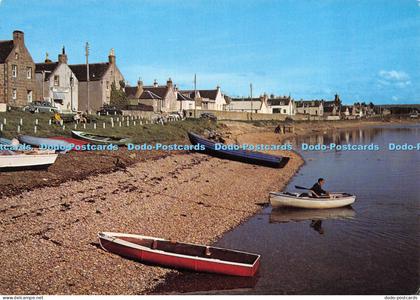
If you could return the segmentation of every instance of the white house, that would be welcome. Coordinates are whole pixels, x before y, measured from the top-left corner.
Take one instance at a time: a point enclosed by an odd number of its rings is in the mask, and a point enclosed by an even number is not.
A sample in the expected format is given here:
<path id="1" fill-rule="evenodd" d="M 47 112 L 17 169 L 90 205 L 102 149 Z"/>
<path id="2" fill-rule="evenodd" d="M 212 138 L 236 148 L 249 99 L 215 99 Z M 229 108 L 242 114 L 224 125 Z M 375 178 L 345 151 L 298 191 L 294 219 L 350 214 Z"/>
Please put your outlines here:
<path id="1" fill-rule="evenodd" d="M 270 109 L 273 114 L 276 113 L 292 116 L 296 114 L 296 106 L 295 102 L 290 98 L 292 97 L 281 97 L 279 98 L 272 98 L 268 100 L 268 104 Z"/>
<path id="2" fill-rule="evenodd" d="M 53 62 L 46 57 L 45 63 L 39 63 L 35 64 L 35 72 L 37 87 L 37 93 L 42 100 L 50 102 L 62 112 L 78 111 L 78 80 L 70 68 L 67 63 L 67 57 L 64 46 L 62 52 L 58 57 L 58 62 Z"/>
<path id="3" fill-rule="evenodd" d="M 296 101 L 296 107 L 297 113 L 302 114 L 304 114 L 312 116 L 323 116 L 323 105 L 322 101 L 318 100 L 302 100 L 300 101 Z"/>
<path id="4" fill-rule="evenodd" d="M 271 109 L 268 105 L 268 99 L 267 95 L 264 95 L 259 98 L 231 98 L 231 103 L 227 106 L 227 110 L 232 111 L 242 112 L 265 113 L 272 113 Z"/>

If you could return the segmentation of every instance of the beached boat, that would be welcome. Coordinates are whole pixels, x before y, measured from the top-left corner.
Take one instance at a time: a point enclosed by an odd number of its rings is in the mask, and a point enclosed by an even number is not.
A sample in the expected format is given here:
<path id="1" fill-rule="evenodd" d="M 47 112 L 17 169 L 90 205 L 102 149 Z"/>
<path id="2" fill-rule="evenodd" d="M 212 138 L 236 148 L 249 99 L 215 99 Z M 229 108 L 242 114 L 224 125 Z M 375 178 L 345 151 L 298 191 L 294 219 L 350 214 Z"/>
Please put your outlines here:
<path id="1" fill-rule="evenodd" d="M 3 138 L 0 138 L 0 144 L 5 145 L 12 145 L 12 140 L 7 139 Z"/>
<path id="2" fill-rule="evenodd" d="M 354 210 L 349 206 L 345 207 L 326 209 L 313 209 L 291 208 L 287 207 L 272 210 L 269 217 L 269 223 L 278 223 L 297 222 L 311 220 L 341 219 L 350 219 L 354 218 L 356 214 Z"/>
<path id="3" fill-rule="evenodd" d="M 305 194 L 282 192 L 270 192 L 270 202 L 273 207 L 294 207 L 298 208 L 319 209 L 323 209 L 343 207 L 350 205 L 355 202 L 356 196 L 346 193 L 330 193 L 330 197 L 316 198 L 310 197 Z"/>
<path id="4" fill-rule="evenodd" d="M 71 150 L 72 148 L 71 144 L 65 141 L 49 138 L 36 137 L 32 136 L 24 135 L 20 135 L 19 137 L 18 135 L 18 140 L 23 144 L 31 145 L 32 146 L 39 147 L 42 149 L 54 150 L 60 152 L 66 152 Z"/>
<path id="5" fill-rule="evenodd" d="M 72 131 L 72 135 L 77 139 L 80 139 L 88 142 L 94 144 L 108 144 L 121 145 L 125 145 L 131 142 L 132 141 L 128 138 L 119 137 L 111 136 L 106 136 L 94 134 L 86 133 L 88 132 L 76 131 Z"/>
<path id="6" fill-rule="evenodd" d="M 17 152 L 6 150 L 4 151 L 0 151 L 0 171 L 10 171 L 32 169 L 42 169 L 47 168 L 55 162 L 57 158 L 58 154 L 50 151 L 33 151 Z"/>
<path id="7" fill-rule="evenodd" d="M 72 138 L 61 136 L 57 136 L 55 137 L 51 137 L 51 139 L 57 140 L 61 140 L 74 145 L 75 146 L 82 146 L 90 143 L 86 142 L 88 141 L 84 141 L 79 139 Z"/>
<path id="8" fill-rule="evenodd" d="M 260 262 L 260 255 L 227 249 L 208 246 L 174 242 L 158 238 L 131 234 L 103 232 L 98 234 L 101 247 L 105 250 L 128 258 L 137 260 L 148 263 L 157 264 L 163 266 L 182 269 L 187 269 L 199 272 L 207 272 L 238 276 L 254 276 L 258 269 Z"/>
<path id="9" fill-rule="evenodd" d="M 232 160 L 239 161 L 247 163 L 260 165 L 277 168 L 281 168 L 285 166 L 289 160 L 289 157 L 284 157 L 267 154 L 254 151 L 240 150 L 228 150 L 216 149 L 216 143 L 210 140 L 204 138 L 194 133 L 189 132 L 188 135 L 190 140 L 193 145 L 199 144 L 204 146 L 205 150 L 204 151 L 209 154 L 220 158 Z"/>

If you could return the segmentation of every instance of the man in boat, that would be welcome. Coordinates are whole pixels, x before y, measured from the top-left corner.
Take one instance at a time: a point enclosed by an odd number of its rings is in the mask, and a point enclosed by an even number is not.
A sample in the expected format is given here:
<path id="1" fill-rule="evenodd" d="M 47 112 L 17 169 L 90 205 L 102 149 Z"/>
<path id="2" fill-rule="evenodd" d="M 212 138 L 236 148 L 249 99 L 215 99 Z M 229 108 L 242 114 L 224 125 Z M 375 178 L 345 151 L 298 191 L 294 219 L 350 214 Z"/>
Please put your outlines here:
<path id="1" fill-rule="evenodd" d="M 317 182 L 317 183 L 314 184 L 310 190 L 314 196 L 318 198 L 321 197 L 329 197 L 330 195 L 328 192 L 322 189 L 322 185 L 326 182 L 325 181 L 323 178 L 319 178 Z"/>

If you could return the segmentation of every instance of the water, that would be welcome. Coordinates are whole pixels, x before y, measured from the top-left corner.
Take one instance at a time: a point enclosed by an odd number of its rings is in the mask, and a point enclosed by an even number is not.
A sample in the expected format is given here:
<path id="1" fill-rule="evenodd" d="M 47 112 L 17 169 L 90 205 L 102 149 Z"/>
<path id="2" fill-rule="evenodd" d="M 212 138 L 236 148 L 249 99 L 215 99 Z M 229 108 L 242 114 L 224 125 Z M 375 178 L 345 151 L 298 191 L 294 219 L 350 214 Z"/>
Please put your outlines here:
<path id="1" fill-rule="evenodd" d="M 351 130 L 305 138 L 293 142 L 299 145 L 303 142 L 312 143 L 377 144 L 386 149 L 381 151 L 300 152 L 307 162 L 286 188 L 295 192 L 294 185 L 311 186 L 318 177 L 324 177 L 326 181 L 325 189 L 333 191 L 346 191 L 357 195 L 357 201 L 351 207 L 324 212 L 281 210 L 272 211 L 270 206 L 243 224 L 226 234 L 217 242 L 217 246 L 262 254 L 261 268 L 256 278 L 244 278 L 187 272 L 170 277 L 166 284 L 158 289 L 159 293 L 176 292 L 188 292 L 232 294 L 413 294 L 419 289 L 419 269 L 420 155 L 420 151 L 394 152 L 386 150 L 389 143 L 420 143 L 420 125 L 400 127 L 382 127 Z"/>

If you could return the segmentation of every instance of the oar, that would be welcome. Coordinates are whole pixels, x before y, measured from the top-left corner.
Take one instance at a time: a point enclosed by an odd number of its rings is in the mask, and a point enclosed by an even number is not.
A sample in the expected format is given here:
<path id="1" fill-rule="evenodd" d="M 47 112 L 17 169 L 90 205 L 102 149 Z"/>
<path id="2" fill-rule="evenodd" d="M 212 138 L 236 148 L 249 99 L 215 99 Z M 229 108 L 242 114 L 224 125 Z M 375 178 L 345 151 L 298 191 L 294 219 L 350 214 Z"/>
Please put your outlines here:
<path id="1" fill-rule="evenodd" d="M 296 186 L 295 184 L 295 188 L 298 189 L 309 190 L 311 189 L 307 188 L 300 186 Z"/>

